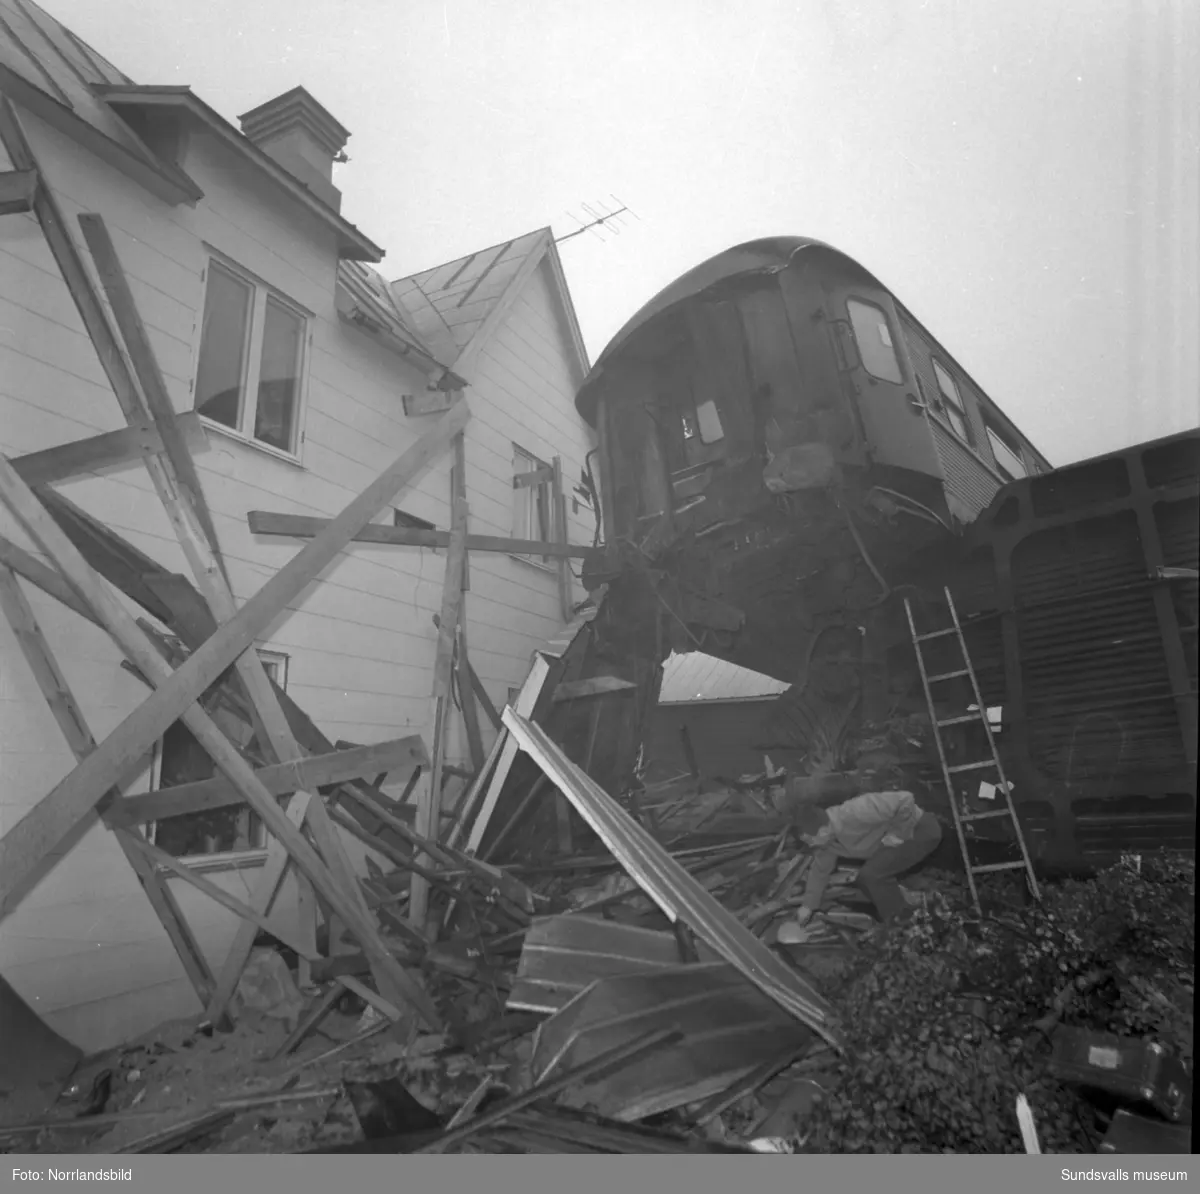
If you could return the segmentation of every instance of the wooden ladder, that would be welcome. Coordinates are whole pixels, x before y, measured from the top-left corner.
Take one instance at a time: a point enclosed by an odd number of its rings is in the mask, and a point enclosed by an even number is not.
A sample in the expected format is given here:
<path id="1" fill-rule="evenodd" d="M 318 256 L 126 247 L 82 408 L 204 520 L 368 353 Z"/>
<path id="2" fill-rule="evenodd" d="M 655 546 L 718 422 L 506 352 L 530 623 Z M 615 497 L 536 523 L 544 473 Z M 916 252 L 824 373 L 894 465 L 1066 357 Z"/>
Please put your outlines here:
<path id="1" fill-rule="evenodd" d="M 1004 772 L 987 712 L 950 590 L 946 587 L 945 594 L 952 622 L 951 627 L 922 634 L 917 632 L 910 600 L 905 598 L 905 607 L 946 789 L 965 866 L 969 888 L 977 912 L 982 912 L 975 877 L 981 873 L 1023 868 L 1030 892 L 1035 899 L 1040 899 L 1040 893 L 1020 823 L 1013 804 L 1010 787 Z M 1021 853 L 1021 860 L 977 865 L 972 863 L 963 824 L 1001 817 L 1009 818 Z M 960 812 L 953 779 L 955 774 L 994 769 L 998 777 L 998 790 L 1003 795 L 1004 808 L 976 813 Z M 982 723 L 991 756 L 981 760 L 952 766 L 948 764 L 942 734 L 943 728 L 977 721 Z M 975 701 L 974 712 L 939 719 L 931 687 L 934 683 L 969 677 Z M 922 650 L 922 642 L 951 636 L 956 640 L 962 656 L 963 668 L 932 675 L 928 674 Z"/>

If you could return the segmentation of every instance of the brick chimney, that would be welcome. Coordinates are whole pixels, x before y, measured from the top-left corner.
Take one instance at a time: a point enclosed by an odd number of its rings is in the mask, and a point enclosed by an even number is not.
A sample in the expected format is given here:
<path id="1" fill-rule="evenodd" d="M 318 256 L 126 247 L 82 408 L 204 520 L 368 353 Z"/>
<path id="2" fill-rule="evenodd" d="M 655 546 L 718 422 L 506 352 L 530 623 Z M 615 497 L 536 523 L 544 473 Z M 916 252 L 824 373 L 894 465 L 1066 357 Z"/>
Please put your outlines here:
<path id="1" fill-rule="evenodd" d="M 245 136 L 336 212 L 340 210 L 341 193 L 332 183 L 332 167 L 351 134 L 302 87 L 297 87 L 238 117 Z"/>

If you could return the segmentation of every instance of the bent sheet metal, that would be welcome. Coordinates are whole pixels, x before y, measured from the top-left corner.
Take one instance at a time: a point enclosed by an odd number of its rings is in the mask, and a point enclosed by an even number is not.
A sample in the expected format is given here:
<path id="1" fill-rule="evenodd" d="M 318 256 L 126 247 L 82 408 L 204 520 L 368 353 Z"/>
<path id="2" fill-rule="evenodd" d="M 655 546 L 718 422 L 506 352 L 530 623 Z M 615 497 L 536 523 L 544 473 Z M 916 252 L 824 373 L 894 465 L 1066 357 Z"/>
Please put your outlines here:
<path id="1" fill-rule="evenodd" d="M 540 727 L 531 723 L 509 708 L 504 711 L 503 721 L 522 749 L 528 752 L 584 818 L 626 870 L 671 920 L 683 920 L 712 948 L 780 1006 L 840 1049 L 833 1008 L 805 981 L 752 934 L 685 871 L 617 802 L 571 761 Z"/>

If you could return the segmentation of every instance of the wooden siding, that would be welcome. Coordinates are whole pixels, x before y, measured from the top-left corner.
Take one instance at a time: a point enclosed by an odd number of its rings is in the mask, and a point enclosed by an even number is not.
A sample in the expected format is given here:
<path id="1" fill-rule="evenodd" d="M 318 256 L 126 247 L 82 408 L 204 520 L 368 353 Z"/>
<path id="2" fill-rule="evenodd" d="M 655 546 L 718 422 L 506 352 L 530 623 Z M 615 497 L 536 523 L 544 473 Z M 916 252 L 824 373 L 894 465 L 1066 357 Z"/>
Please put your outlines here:
<path id="1" fill-rule="evenodd" d="M 107 221 L 178 411 L 188 410 L 209 245 L 312 313 L 306 405 L 298 460 L 288 460 L 216 430 L 197 464 L 239 602 L 245 600 L 299 548 L 295 542 L 250 536 L 245 513 L 254 507 L 330 517 L 426 429 L 428 420 L 405 418 L 400 398 L 425 386 L 426 378 L 363 334 L 340 323 L 335 310 L 336 248 L 332 234 L 307 214 L 280 209 L 225 149 L 203 136 L 194 139 L 185 166 L 206 192 L 197 208 L 169 207 L 31 116 L 26 129 L 78 243 L 77 213 L 96 210 Z M 193 1014 L 199 1007 L 168 942 L 112 836 L 92 820 L 70 843 L 66 863 L 48 868 L 0 927 L 0 972 L 55 1029 L 88 1050 L 108 1047 L 162 1019 Z M 440 604 L 444 551 L 353 545 L 270 629 L 262 644 L 290 655 L 289 690 L 329 737 L 368 742 L 427 730 L 435 641 L 432 619 Z M 122 416 L 39 229 L 29 216 L 7 216 L 0 225 L 0 451 L 13 456 L 122 426 Z M 510 533 L 512 439 L 545 456 L 562 455 L 568 479 L 578 478 L 588 435 L 571 402 L 575 386 L 554 298 L 540 271 L 477 362 L 468 439 L 468 493 L 474 527 L 485 533 Z M 468 613 L 472 660 L 497 703 L 524 678 L 532 650 L 560 625 L 555 574 L 506 557 L 472 558 Z M 8 830 L 74 763 L 5 624 L 0 627 L 0 834 Z M 29 586 L 25 587 L 96 735 L 109 733 L 146 695 L 105 634 Z M 61 491 L 167 567 L 186 573 L 187 566 L 144 470 L 129 467 L 65 484 Z M 186 885 L 171 882 L 204 950 L 219 966 L 236 929 L 235 917 Z M 397 501 L 412 513 L 447 527 L 450 459 L 447 454 Z M 209 877 L 237 895 L 248 895 L 257 867 L 212 872 Z M 468 754 L 460 727 L 447 742 L 452 762 Z M 125 790 L 145 790 L 151 766 L 145 759 Z M 574 517 L 571 536 L 591 541 L 591 519 Z M 0 533 L 30 546 L 9 517 L 0 514 Z M 294 916 L 294 897 L 285 886 L 274 915 Z"/>

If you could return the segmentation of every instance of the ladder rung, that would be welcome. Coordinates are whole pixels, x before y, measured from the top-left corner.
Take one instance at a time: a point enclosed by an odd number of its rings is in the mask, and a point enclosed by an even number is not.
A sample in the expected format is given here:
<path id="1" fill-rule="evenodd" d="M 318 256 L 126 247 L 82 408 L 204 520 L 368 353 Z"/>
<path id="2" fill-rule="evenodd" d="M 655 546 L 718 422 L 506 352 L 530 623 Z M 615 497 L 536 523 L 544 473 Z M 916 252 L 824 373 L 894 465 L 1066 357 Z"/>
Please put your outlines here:
<path id="1" fill-rule="evenodd" d="M 915 636 L 915 641 L 919 642 L 946 636 L 956 633 L 956 629 L 952 627 L 928 633 L 920 634 Z"/>
<path id="2" fill-rule="evenodd" d="M 961 814 L 958 819 L 963 822 L 974 821 L 999 817 L 1007 817 L 1011 815 L 1008 809 L 999 809 L 979 813 L 967 814 Z"/>
<path id="3" fill-rule="evenodd" d="M 936 724 L 940 727 L 944 727 L 959 724 L 982 721 L 981 716 L 979 712 L 940 720 Z"/>
<path id="4" fill-rule="evenodd" d="M 970 867 L 971 873 L 979 873 L 1013 869 L 1025 869 L 1025 865 L 1024 861 L 1011 861 Z"/>
<path id="5" fill-rule="evenodd" d="M 946 673 L 929 676 L 928 679 L 929 683 L 970 675 L 970 669 L 963 669 Z"/>
<path id="6" fill-rule="evenodd" d="M 967 771 L 982 769 L 988 767 L 994 767 L 998 765 L 994 759 L 988 759 L 981 761 L 953 766 L 946 769 L 951 774 Z"/>

